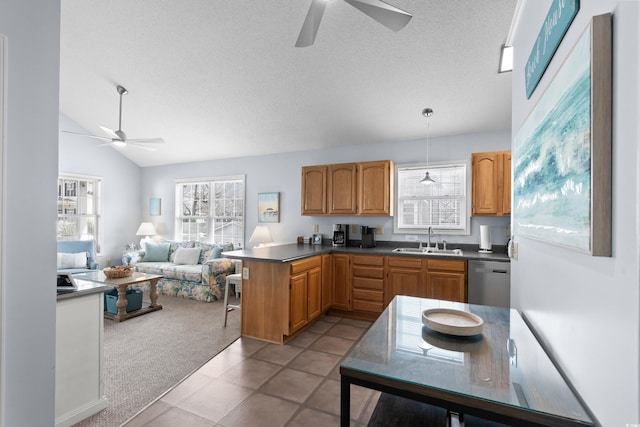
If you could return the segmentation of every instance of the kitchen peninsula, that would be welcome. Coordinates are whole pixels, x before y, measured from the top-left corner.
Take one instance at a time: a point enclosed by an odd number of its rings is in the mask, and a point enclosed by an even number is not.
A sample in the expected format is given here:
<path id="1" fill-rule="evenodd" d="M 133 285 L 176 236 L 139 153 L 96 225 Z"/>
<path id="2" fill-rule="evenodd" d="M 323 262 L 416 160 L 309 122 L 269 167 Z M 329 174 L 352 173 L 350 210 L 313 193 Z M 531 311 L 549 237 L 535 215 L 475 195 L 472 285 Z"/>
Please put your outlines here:
<path id="1" fill-rule="evenodd" d="M 333 314 L 371 320 L 375 320 L 393 297 L 398 294 L 467 302 L 467 260 L 478 259 L 508 262 L 507 254 L 479 254 L 476 248 L 464 248 L 462 255 L 449 256 L 392 251 L 399 242 L 386 242 L 372 248 L 346 247 L 334 247 L 326 245 L 291 244 L 253 248 L 222 253 L 225 257 L 242 260 L 241 335 L 274 343 L 284 343 L 330 309 Z"/>

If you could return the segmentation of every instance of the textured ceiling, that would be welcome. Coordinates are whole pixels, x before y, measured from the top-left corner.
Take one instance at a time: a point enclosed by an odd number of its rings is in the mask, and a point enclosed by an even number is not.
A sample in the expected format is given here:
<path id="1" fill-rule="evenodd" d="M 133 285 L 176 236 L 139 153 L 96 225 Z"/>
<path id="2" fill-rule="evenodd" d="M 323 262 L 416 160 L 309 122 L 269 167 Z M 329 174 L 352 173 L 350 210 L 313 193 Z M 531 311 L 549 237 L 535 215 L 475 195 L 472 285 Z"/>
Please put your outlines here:
<path id="1" fill-rule="evenodd" d="M 153 153 L 134 147 L 119 148 L 123 154 L 141 166 L 147 166 L 324 148 L 337 146 L 417 139 L 427 136 L 426 119 L 419 114 L 425 106 L 436 110 L 428 125 L 430 137 L 509 129 L 511 122 L 511 73 L 497 74 L 501 46 L 507 35 L 517 0 L 388 0 L 392 4 L 413 14 L 413 20 L 396 34 L 341 0 L 329 0 L 314 46 L 297 49 L 293 47 L 311 2 L 307 0 L 62 0 L 60 111 L 92 134 L 104 136 L 98 125 L 118 129 L 118 83 L 130 91 L 123 99 L 122 128 L 130 138 L 161 137 L 167 142 Z M 99 140 L 87 139 L 87 143 L 99 145 Z"/>

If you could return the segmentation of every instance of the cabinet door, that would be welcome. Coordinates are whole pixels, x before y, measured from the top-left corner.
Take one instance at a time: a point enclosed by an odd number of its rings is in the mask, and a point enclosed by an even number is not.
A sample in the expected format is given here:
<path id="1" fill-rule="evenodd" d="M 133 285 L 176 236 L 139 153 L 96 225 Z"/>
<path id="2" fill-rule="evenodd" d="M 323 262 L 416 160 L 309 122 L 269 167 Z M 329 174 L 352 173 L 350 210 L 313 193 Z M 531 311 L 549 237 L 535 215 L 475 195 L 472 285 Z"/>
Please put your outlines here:
<path id="1" fill-rule="evenodd" d="M 358 177 L 358 195 L 359 199 L 358 208 L 358 213 L 362 215 L 385 215 L 383 216 L 393 215 L 392 191 L 393 187 L 392 182 L 392 173 L 393 163 L 390 161 L 378 161 L 374 162 L 364 162 L 359 164 Z"/>
<path id="2" fill-rule="evenodd" d="M 332 306 L 336 308 L 345 309 L 351 309 L 351 286 L 350 282 L 349 255 L 345 254 L 332 254 L 333 290 L 333 301 Z"/>
<path id="3" fill-rule="evenodd" d="M 427 271 L 427 280 L 429 293 L 428 297 L 430 298 L 461 302 L 466 302 L 466 298 L 465 273 L 433 271 Z"/>
<path id="4" fill-rule="evenodd" d="M 503 152 L 503 205 L 502 212 L 507 215 L 511 215 L 511 156 L 512 158 L 511 151 Z"/>
<path id="5" fill-rule="evenodd" d="M 320 266 L 307 271 L 307 321 L 310 321 L 314 319 L 322 313 L 322 296 L 321 292 L 322 286 L 322 272 Z"/>
<path id="6" fill-rule="evenodd" d="M 302 215 L 323 215 L 327 214 L 327 166 L 308 166 L 302 168 L 302 174 L 301 181 L 302 193 L 301 197 L 302 205 L 301 207 Z"/>
<path id="7" fill-rule="evenodd" d="M 424 284 L 423 273 L 421 270 L 395 268 L 388 268 L 387 275 L 387 286 L 388 292 L 387 303 L 392 300 L 395 296 L 400 295 L 419 297 L 428 297 Z"/>
<path id="8" fill-rule="evenodd" d="M 321 311 L 324 312 L 328 310 L 332 303 L 332 279 L 333 275 L 332 270 L 332 255 L 326 254 L 322 256 L 322 262 L 321 266 L 322 272 L 321 281 L 322 279 L 321 302 Z"/>
<path id="9" fill-rule="evenodd" d="M 307 273 L 305 272 L 290 277 L 290 324 L 289 333 L 291 333 L 303 326 L 307 323 L 307 302 L 308 298 L 307 293 Z"/>
<path id="10" fill-rule="evenodd" d="M 497 215 L 499 211 L 499 203 L 501 200 L 498 193 L 500 173 L 500 153 L 490 152 L 492 153 L 472 153 L 472 206 L 473 214 L 486 215 Z"/>
<path id="11" fill-rule="evenodd" d="M 329 204 L 328 213 L 334 215 L 345 214 L 352 215 L 357 213 L 357 197 L 356 193 L 357 187 L 357 163 L 348 163 L 346 164 L 337 164 L 329 166 L 329 175 L 328 182 L 329 186 L 328 195 Z"/>

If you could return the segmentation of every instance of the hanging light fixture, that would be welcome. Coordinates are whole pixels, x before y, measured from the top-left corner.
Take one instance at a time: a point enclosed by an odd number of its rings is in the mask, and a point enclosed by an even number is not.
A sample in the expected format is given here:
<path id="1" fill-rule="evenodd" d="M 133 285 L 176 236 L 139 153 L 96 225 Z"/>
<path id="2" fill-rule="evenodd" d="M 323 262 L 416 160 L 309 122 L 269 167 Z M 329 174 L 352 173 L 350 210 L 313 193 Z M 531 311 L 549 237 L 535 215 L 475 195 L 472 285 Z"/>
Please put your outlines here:
<path id="1" fill-rule="evenodd" d="M 433 109 L 427 107 L 422 110 L 422 115 L 427 118 L 427 165 L 429 162 L 429 119 L 434 113 Z M 436 182 L 430 175 L 428 171 L 426 171 L 424 178 L 418 182 L 424 184 L 431 184 Z"/>

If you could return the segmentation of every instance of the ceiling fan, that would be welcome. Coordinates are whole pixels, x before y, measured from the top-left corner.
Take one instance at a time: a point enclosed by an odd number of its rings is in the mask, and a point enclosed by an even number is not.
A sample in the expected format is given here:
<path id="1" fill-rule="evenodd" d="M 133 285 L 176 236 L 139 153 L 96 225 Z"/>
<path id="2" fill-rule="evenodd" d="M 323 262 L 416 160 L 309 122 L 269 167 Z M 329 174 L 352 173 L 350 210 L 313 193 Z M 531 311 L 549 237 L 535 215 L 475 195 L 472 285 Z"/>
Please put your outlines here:
<path id="1" fill-rule="evenodd" d="M 107 136 L 105 137 L 69 131 L 62 131 L 68 133 L 75 134 L 107 141 L 109 142 L 100 145 L 100 146 L 113 145 L 117 147 L 124 147 L 129 145 L 151 151 L 156 151 L 155 147 L 144 145 L 147 144 L 160 144 L 164 143 L 164 139 L 158 138 L 132 139 L 128 139 L 125 133 L 121 128 L 122 116 L 122 96 L 128 93 L 127 89 L 119 85 L 116 88 L 120 97 L 119 112 L 119 121 L 117 131 L 103 126 L 98 126 L 104 131 Z"/>
<path id="2" fill-rule="evenodd" d="M 412 17 L 412 15 L 381 0 L 343 0 L 388 28 L 396 32 L 405 27 Z M 304 22 L 295 46 L 298 47 L 307 47 L 313 45 L 324 11 L 325 7 L 329 0 L 312 0 L 310 7 Z"/>

